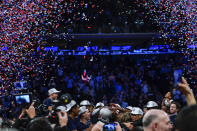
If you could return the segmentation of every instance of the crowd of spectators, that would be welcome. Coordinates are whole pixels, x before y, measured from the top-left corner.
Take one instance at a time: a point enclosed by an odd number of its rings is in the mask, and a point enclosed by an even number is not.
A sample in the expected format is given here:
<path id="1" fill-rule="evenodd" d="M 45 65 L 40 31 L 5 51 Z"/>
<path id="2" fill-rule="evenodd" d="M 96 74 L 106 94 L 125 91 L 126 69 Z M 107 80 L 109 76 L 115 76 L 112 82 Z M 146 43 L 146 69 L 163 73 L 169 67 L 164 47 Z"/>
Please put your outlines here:
<path id="1" fill-rule="evenodd" d="M 113 102 L 117 103 L 124 107 L 131 104 L 141 107 L 150 99 L 155 100 L 159 103 L 161 103 L 161 97 L 169 91 L 173 92 L 174 99 L 179 100 L 183 105 L 185 100 L 177 90 L 173 86 L 173 73 L 175 69 L 179 68 L 183 68 L 184 57 L 180 57 L 182 54 L 174 54 L 172 55 L 163 55 L 121 56 L 61 56 L 57 57 L 45 72 L 51 75 L 51 77 L 46 76 L 44 82 L 41 74 L 37 75 L 33 81 L 34 85 L 32 85 L 35 90 L 46 94 L 38 97 L 42 100 L 47 96 L 47 90 L 51 88 L 56 88 L 64 92 L 71 93 L 76 100 L 87 99 L 94 103 L 101 101 L 107 101 L 103 103 Z M 83 80 L 82 76 L 90 78 L 87 80 Z M 194 92 L 196 92 L 195 89 L 196 87 L 193 88 Z"/>
<path id="2" fill-rule="evenodd" d="M 167 92 L 170 91 L 171 99 L 178 101 L 181 105 L 185 105 L 186 101 L 184 95 L 181 94 L 180 91 L 173 87 L 173 71 L 178 68 L 181 68 L 185 58 L 180 54 L 156 55 L 141 55 L 119 56 L 62 56 L 50 51 L 45 53 L 41 52 L 37 52 L 42 58 L 42 63 L 38 64 L 35 70 L 21 74 L 21 80 L 26 81 L 25 89 L 15 90 L 16 87 L 10 83 L 11 87 L 4 87 L 5 81 L 1 81 L 2 86 L 1 89 L 1 99 L 0 103 L 1 107 L 1 114 L 4 119 L 16 119 L 20 114 L 20 107 L 16 105 L 14 94 L 32 93 L 33 94 L 32 98 L 41 104 L 48 96 L 48 89 L 55 88 L 61 91 L 60 95 L 66 93 L 70 93 L 73 99 L 78 103 L 82 100 L 89 100 L 93 105 L 100 101 L 106 105 L 109 103 L 115 103 L 124 108 L 131 106 L 143 108 L 148 101 L 153 100 L 160 105 L 165 104 L 162 100 Z M 196 95 L 196 84 L 192 88 L 195 95 Z"/>
<path id="3" fill-rule="evenodd" d="M 185 78 L 183 76 L 180 83 L 178 83 L 177 89 L 184 95 L 187 102 L 188 107 L 181 109 L 179 102 L 173 99 L 171 92 L 167 92 L 163 98 L 161 104 L 154 101 L 149 101 L 143 105 L 143 110 L 139 107 L 128 105 L 127 104 L 125 108 L 116 102 L 107 102 L 109 103 L 100 102 L 93 104 L 87 100 L 83 100 L 77 103 L 70 94 L 66 93 L 62 95 L 58 98 L 61 91 L 59 91 L 54 87 L 48 90 L 48 97 L 42 102 L 44 103 L 36 107 L 37 100 L 26 103 L 16 105 L 20 107 L 19 116 L 12 119 L 6 119 L 4 115 L 1 118 L 1 128 L 8 130 L 31 131 L 41 131 L 45 130 L 54 131 L 91 131 L 102 131 L 100 130 L 109 131 L 120 131 L 124 130 L 129 131 L 133 131 L 137 130 L 144 131 L 169 131 L 173 130 L 180 131 L 185 131 L 188 129 L 197 129 L 195 122 L 190 121 L 196 118 L 196 101 L 193 92 L 189 86 Z M 84 76 L 84 80 L 88 83 L 89 78 Z"/>

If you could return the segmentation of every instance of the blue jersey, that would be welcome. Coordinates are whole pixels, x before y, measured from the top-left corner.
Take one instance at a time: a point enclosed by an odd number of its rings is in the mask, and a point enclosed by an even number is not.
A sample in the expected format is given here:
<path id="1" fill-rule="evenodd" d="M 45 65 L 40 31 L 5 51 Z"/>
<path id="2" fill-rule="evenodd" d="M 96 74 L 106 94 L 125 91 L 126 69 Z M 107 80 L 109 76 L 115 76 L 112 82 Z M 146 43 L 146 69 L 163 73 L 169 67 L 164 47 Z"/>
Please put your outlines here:
<path id="1" fill-rule="evenodd" d="M 44 100 L 43 104 L 47 106 L 52 106 L 52 100 L 49 98 L 48 98 Z"/>
<path id="2" fill-rule="evenodd" d="M 77 131 L 82 131 L 88 128 L 89 128 L 90 124 L 85 125 L 84 123 L 80 122 L 80 120 L 81 119 L 77 118 L 75 120 Z"/>
<path id="3" fill-rule="evenodd" d="M 76 129 L 76 124 L 74 120 L 69 116 L 68 117 L 68 122 L 67 127 L 72 131 L 72 130 L 76 130 L 77 128 Z"/>

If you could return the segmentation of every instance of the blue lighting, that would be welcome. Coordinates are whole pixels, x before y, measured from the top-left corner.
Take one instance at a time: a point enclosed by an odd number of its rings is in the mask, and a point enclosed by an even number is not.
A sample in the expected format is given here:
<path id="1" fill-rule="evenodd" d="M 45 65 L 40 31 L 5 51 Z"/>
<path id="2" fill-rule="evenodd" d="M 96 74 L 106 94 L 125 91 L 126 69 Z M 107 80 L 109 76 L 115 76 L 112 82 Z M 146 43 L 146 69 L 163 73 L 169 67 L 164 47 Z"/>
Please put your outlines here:
<path id="1" fill-rule="evenodd" d="M 124 51 L 132 49 L 131 48 L 131 46 L 122 46 L 122 50 Z"/>
<path id="2" fill-rule="evenodd" d="M 149 50 L 158 50 L 159 48 L 159 46 L 157 45 L 153 45 L 151 46 L 150 46 Z"/>
<path id="3" fill-rule="evenodd" d="M 121 47 L 119 46 L 111 46 L 111 50 L 114 51 L 121 50 Z"/>
<path id="4" fill-rule="evenodd" d="M 84 51 L 85 48 L 81 46 L 78 46 L 77 50 L 75 51 Z"/>
<path id="5" fill-rule="evenodd" d="M 58 47 L 45 47 L 44 50 L 46 51 L 50 51 L 54 52 L 58 51 Z"/>
<path id="6" fill-rule="evenodd" d="M 147 54 L 168 54 L 175 53 L 179 53 L 181 52 L 171 50 L 169 49 L 169 45 L 151 45 L 149 49 L 145 48 L 143 49 L 131 50 L 131 47 L 133 46 L 127 45 L 123 46 L 112 46 L 108 48 L 105 46 L 101 48 L 100 48 L 97 46 L 78 46 L 77 49 L 70 49 L 62 50 L 58 50 L 58 47 L 47 47 L 46 46 L 45 51 L 53 51 L 53 52 L 57 51 L 57 54 L 60 55 L 126 55 Z M 196 45 L 188 45 L 188 48 L 195 48 L 196 50 Z"/>
<path id="7" fill-rule="evenodd" d="M 169 49 L 169 45 L 153 45 L 149 47 L 149 50 L 154 50 L 165 49 Z"/>
<path id="8" fill-rule="evenodd" d="M 90 48 L 94 51 L 98 51 L 98 46 L 93 46 Z"/>

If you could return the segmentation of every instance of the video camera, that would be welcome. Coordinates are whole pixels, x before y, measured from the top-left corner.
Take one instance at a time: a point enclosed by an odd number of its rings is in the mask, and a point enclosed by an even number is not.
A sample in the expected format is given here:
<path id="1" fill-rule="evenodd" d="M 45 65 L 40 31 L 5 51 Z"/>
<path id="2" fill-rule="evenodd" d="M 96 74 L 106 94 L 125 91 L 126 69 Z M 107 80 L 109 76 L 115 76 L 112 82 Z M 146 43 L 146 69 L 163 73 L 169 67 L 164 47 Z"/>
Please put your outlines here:
<path id="1" fill-rule="evenodd" d="M 15 104 L 18 106 L 21 106 L 23 108 L 28 108 L 32 102 L 32 94 L 30 93 L 24 93 L 20 94 L 15 94 L 14 96 L 15 100 Z"/>
<path id="2" fill-rule="evenodd" d="M 48 118 L 51 123 L 53 124 L 57 124 L 58 120 L 58 117 L 57 112 L 60 112 L 62 110 L 66 110 L 66 108 L 65 105 L 71 102 L 72 98 L 70 94 L 68 93 L 61 95 L 58 101 L 54 101 L 53 104 L 52 110 L 53 108 L 53 110 L 51 114 Z M 61 109 L 58 107 L 62 107 L 63 108 L 64 106 L 65 109 Z"/>

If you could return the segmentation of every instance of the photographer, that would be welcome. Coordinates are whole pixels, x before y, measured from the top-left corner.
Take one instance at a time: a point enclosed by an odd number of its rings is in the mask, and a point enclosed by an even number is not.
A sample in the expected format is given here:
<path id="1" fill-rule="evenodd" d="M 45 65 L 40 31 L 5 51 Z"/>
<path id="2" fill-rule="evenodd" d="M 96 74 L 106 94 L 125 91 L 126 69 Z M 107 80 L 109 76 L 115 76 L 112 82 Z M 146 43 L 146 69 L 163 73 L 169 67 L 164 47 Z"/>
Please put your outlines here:
<path id="1" fill-rule="evenodd" d="M 34 106 L 34 101 L 29 107 L 28 109 L 24 108 L 22 108 L 22 111 L 18 118 L 15 122 L 13 126 L 13 128 L 19 129 L 21 131 L 25 131 L 29 122 L 33 119 L 35 118 L 36 114 Z"/>
<path id="2" fill-rule="evenodd" d="M 57 113 L 58 115 L 59 126 L 58 126 L 54 128 L 53 128 L 51 123 L 44 117 L 39 117 L 34 119 L 30 121 L 27 127 L 27 131 L 71 131 L 67 128 L 68 116 L 67 118 L 67 113 L 65 111 L 61 111 Z"/>
<path id="3" fill-rule="evenodd" d="M 27 127 L 27 131 L 45 131 L 43 130 L 49 131 L 53 131 L 53 129 L 51 125 L 47 119 L 45 118 L 40 117 L 36 118 L 34 120 L 30 121 Z"/>
<path id="4" fill-rule="evenodd" d="M 43 117 L 36 117 L 36 114 L 34 106 L 34 102 L 33 102 L 28 109 L 23 109 L 19 117 L 16 121 L 12 128 L 14 128 L 18 129 L 20 131 L 41 131 L 45 130 L 49 131 L 53 131 L 52 125 L 48 120 L 47 118 Z M 68 121 L 68 117 L 66 112 L 64 111 L 59 111 L 58 113 L 57 111 L 58 119 L 58 127 L 56 124 L 56 128 L 55 126 L 54 131 L 70 131 L 67 126 Z"/>

